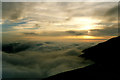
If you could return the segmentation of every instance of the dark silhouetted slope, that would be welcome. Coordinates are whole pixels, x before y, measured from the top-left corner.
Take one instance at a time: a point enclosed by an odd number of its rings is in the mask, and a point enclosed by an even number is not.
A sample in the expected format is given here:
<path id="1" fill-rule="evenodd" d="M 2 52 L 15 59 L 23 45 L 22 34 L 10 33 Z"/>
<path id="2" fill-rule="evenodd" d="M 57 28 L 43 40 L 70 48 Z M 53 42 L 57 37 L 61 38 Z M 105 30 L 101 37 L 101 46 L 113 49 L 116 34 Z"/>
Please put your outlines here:
<path id="1" fill-rule="evenodd" d="M 70 71 L 62 73 L 49 77 L 43 80 L 89 80 L 87 79 L 92 80 L 120 80 L 120 65 L 119 67 L 120 62 L 120 58 L 119 53 L 120 55 L 119 49 L 120 51 L 120 45 L 119 40 L 120 42 L 120 36 L 118 37 L 116 37 L 111 39 L 105 42 L 101 43 L 100 43 L 97 45 L 84 50 L 83 49 L 84 54 L 80 55 L 80 57 L 94 61 L 94 64 L 86 67 Z"/>

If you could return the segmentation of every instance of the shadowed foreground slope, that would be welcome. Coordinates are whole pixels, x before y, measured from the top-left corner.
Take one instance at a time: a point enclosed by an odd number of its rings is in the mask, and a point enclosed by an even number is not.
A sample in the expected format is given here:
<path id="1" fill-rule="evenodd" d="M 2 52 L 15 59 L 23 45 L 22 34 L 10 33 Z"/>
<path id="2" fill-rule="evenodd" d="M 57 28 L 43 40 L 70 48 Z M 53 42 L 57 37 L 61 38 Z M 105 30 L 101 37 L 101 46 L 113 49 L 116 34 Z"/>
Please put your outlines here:
<path id="1" fill-rule="evenodd" d="M 95 80 L 120 80 L 120 65 L 119 67 L 120 61 L 119 51 L 120 47 L 119 49 L 120 43 L 119 44 L 120 39 L 120 35 L 119 37 L 113 38 L 105 42 L 99 44 L 90 48 L 83 50 L 84 54 L 82 55 L 80 55 L 80 57 L 84 57 L 83 58 L 91 60 L 95 62 L 93 65 L 88 66 L 84 68 L 74 70 L 58 74 L 54 76 L 49 77 L 43 80 L 72 80 L 70 79 L 75 80 L 88 80 L 86 79 Z"/>

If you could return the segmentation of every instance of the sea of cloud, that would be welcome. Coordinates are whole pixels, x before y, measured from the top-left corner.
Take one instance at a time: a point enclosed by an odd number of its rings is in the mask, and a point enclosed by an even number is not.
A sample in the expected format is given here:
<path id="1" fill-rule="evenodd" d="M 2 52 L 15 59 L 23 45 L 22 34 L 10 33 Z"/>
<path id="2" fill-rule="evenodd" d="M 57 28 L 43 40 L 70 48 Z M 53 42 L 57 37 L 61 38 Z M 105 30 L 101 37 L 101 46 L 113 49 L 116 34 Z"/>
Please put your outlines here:
<path id="1" fill-rule="evenodd" d="M 92 43 L 73 43 L 49 42 L 35 42 L 37 43 L 30 42 L 19 43 L 19 42 L 17 43 L 11 43 L 3 44 L 3 46 L 8 46 L 8 45 L 12 47 L 13 49 L 12 48 L 11 52 L 6 52 L 6 49 L 4 50 L 2 54 L 3 56 L 3 78 L 42 78 L 40 79 L 45 78 L 59 73 L 71 70 L 84 67 L 88 65 L 92 64 L 92 62 L 88 60 L 84 60 L 83 58 L 79 57 L 78 56 L 83 53 L 81 51 L 86 48 L 90 47 L 91 46 L 96 44 Z M 27 47 L 26 49 L 23 49 L 26 45 L 31 47 Z M 15 51 L 12 51 L 13 50 Z"/>

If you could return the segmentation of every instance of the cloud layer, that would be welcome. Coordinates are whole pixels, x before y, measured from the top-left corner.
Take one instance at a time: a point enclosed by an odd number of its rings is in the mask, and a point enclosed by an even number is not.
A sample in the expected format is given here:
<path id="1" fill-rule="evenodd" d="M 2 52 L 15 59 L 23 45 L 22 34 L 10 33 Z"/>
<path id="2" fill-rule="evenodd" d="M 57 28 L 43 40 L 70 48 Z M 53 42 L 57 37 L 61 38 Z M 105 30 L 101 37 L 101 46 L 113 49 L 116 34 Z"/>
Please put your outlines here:
<path id="1" fill-rule="evenodd" d="M 91 64 L 91 61 L 83 61 L 85 60 L 77 56 L 81 54 L 81 50 L 77 49 L 77 47 L 82 47 L 80 48 L 88 47 L 85 45 L 91 46 L 91 44 L 87 45 L 89 44 L 82 43 L 76 44 L 75 43 L 71 44 L 63 44 L 65 45 L 58 43 L 49 42 L 46 42 L 42 43 L 37 43 L 31 44 L 31 48 L 30 48 L 27 50 L 15 53 L 7 53 L 3 52 L 3 78 L 43 78 L 60 73 L 66 71 L 78 68 L 81 68 L 90 64 Z M 15 46 L 18 47 L 20 46 Z M 21 45 L 23 45 L 22 43 Z M 24 45 L 26 45 L 25 43 Z"/>
<path id="2" fill-rule="evenodd" d="M 3 30 L 7 28 L 7 31 L 11 30 L 19 32 L 23 31 L 24 32 L 34 32 L 49 31 L 53 31 L 53 30 L 57 31 L 61 31 L 78 30 L 85 29 L 86 26 L 91 26 L 93 27 L 89 29 L 98 29 L 102 27 L 103 29 L 109 26 L 107 25 L 112 23 L 112 25 L 116 24 L 118 19 L 117 20 L 118 10 L 118 4 L 115 2 L 107 2 L 109 3 L 103 2 L 98 2 L 100 3 L 94 2 L 83 2 L 75 3 L 77 2 L 72 3 L 66 2 L 62 2 L 56 3 L 58 2 L 52 3 L 47 2 L 35 3 L 28 3 L 30 2 L 24 3 L 25 2 L 17 3 L 19 2 L 13 3 L 9 3 L 4 2 L 2 6 L 3 6 L 3 26 Z M 103 24 L 105 25 L 100 25 Z M 113 27 L 115 27 L 114 25 Z"/>

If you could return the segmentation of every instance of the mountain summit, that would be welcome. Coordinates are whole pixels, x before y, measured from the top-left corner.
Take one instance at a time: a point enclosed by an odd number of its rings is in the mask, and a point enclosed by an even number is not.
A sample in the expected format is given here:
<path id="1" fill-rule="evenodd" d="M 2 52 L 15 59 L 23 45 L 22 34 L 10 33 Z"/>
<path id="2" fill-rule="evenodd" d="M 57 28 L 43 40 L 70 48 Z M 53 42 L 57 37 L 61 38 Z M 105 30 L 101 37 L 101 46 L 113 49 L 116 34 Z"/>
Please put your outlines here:
<path id="1" fill-rule="evenodd" d="M 120 44 L 119 42 L 120 40 L 120 36 L 118 37 L 116 37 L 108 40 L 108 41 L 101 43 L 100 43 L 97 45 L 84 50 L 83 51 L 84 54 L 83 54 L 78 57 L 82 57 L 86 59 L 91 60 L 95 63 L 91 65 L 86 67 L 70 71 L 61 73 L 47 78 L 43 80 L 72 80 L 70 79 L 75 80 L 85 80 L 89 79 L 94 80 L 120 80 L 120 76 L 119 78 L 120 72 L 120 68 L 119 64 L 120 58 L 119 53 L 120 55 L 119 51 L 120 47 L 119 48 Z"/>

